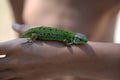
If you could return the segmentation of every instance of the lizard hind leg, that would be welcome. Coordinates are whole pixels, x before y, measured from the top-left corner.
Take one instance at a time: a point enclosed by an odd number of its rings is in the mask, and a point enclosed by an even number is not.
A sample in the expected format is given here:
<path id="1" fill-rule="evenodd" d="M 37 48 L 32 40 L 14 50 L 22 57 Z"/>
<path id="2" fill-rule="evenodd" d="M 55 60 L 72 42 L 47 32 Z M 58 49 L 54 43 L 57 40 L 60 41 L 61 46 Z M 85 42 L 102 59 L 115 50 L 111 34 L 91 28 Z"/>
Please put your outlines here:
<path id="1" fill-rule="evenodd" d="M 28 38 L 27 41 L 28 43 L 32 43 L 33 42 L 31 38 Z"/>
<path id="2" fill-rule="evenodd" d="M 32 33 L 30 37 L 31 38 L 26 39 L 29 41 L 26 42 L 30 43 L 34 42 L 38 37 L 36 33 Z"/>
<path id="3" fill-rule="evenodd" d="M 38 37 L 36 33 L 32 33 L 30 37 L 31 38 L 26 39 L 29 41 L 26 42 L 30 43 L 34 42 L 37 38 Z"/>
<path id="4" fill-rule="evenodd" d="M 36 33 L 32 33 L 30 37 L 30 38 L 27 39 L 27 42 L 23 43 L 21 43 L 25 45 L 26 44 L 29 46 L 30 45 L 32 45 L 32 44 L 38 37 Z M 30 43 L 29 44 L 29 45 L 27 44 Z"/>
<path id="5" fill-rule="evenodd" d="M 35 33 L 32 33 L 30 38 L 33 42 L 34 41 L 38 38 L 38 35 Z"/>

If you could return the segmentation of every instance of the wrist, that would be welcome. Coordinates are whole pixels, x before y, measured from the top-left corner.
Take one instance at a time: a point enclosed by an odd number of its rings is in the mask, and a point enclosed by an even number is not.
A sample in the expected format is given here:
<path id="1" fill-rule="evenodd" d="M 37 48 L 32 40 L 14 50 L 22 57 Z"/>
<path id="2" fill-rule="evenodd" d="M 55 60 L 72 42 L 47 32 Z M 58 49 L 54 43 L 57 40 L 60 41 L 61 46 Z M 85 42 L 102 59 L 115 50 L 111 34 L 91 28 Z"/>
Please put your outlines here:
<path id="1" fill-rule="evenodd" d="M 120 60 L 119 52 L 119 48 L 120 46 L 118 45 L 113 44 L 109 43 L 103 43 L 89 42 L 85 45 L 73 45 L 70 47 L 61 46 L 63 47 L 58 47 L 50 46 L 46 48 L 52 50 L 47 52 L 50 52 L 47 54 L 51 55 L 52 53 L 52 57 L 49 57 L 48 60 L 49 61 L 47 66 L 46 69 L 49 69 L 51 77 L 53 75 L 59 76 L 66 75 L 85 76 L 92 77 L 98 79 L 96 78 L 105 79 L 115 79 L 119 78 L 118 74 L 120 73 L 119 70 L 119 58 Z M 109 49 L 111 50 L 106 50 Z"/>

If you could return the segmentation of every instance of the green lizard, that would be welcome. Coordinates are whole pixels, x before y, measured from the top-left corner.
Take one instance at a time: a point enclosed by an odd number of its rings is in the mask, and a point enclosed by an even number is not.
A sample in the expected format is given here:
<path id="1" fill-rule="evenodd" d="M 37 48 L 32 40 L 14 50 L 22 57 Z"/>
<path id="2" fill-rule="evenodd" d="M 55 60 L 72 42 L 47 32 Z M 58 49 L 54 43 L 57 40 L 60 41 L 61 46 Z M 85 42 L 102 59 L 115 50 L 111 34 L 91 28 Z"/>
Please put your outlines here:
<path id="1" fill-rule="evenodd" d="M 88 40 L 87 39 L 85 35 L 78 33 L 71 32 L 69 31 L 56 28 L 49 27 L 43 26 L 39 27 L 32 28 L 28 30 L 22 34 L 22 38 L 30 38 L 29 42 L 36 40 L 54 40 L 52 41 L 56 40 L 54 41 L 60 41 L 64 42 L 67 46 L 74 44 L 86 44 Z"/>

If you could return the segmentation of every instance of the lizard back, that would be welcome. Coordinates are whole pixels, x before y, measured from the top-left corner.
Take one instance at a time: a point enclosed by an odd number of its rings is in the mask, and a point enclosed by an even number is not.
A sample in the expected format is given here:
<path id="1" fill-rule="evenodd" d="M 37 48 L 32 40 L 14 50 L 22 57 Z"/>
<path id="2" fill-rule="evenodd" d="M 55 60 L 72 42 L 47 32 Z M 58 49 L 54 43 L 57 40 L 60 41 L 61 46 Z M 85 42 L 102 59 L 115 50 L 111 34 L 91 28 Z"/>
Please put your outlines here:
<path id="1" fill-rule="evenodd" d="M 35 27 L 37 28 L 32 28 L 25 32 L 24 34 L 29 34 L 36 33 L 38 35 L 37 39 L 40 40 L 51 40 L 64 41 L 65 39 L 68 40 L 72 40 L 74 37 L 75 33 L 68 31 L 56 28 L 48 27 Z M 23 37 L 24 37 L 24 36 L 23 35 Z"/>

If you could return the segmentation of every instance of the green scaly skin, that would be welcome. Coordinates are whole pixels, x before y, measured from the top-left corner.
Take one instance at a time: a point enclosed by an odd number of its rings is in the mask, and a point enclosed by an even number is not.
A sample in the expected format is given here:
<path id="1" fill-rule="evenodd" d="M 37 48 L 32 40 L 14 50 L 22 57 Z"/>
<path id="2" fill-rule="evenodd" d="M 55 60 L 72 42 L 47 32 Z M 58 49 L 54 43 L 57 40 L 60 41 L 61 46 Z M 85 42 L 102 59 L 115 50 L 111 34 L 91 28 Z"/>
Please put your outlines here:
<path id="1" fill-rule="evenodd" d="M 32 28 L 23 33 L 22 38 L 28 38 L 32 39 L 28 42 L 38 40 L 45 40 L 49 41 L 50 40 L 55 41 L 53 40 L 58 41 L 64 42 L 67 46 L 68 46 L 72 44 L 86 44 L 88 40 L 87 39 L 85 35 L 78 33 L 71 32 L 69 31 L 56 28 L 49 27 L 43 26 L 39 27 Z"/>

